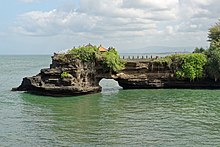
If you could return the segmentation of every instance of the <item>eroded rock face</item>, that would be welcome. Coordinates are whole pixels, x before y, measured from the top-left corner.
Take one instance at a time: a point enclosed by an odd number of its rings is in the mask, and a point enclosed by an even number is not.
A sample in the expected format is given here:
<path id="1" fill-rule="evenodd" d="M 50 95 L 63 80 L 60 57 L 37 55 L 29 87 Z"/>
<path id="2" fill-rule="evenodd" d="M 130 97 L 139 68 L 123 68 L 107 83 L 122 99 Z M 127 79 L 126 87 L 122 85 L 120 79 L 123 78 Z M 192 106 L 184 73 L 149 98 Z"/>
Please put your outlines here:
<path id="1" fill-rule="evenodd" d="M 176 78 L 174 73 L 176 72 L 177 68 L 175 65 L 168 65 L 165 63 L 158 63 L 150 61 L 131 60 L 127 62 L 125 67 L 122 71 L 117 74 L 113 74 L 104 70 L 98 63 L 92 62 L 83 62 L 77 59 L 71 58 L 71 55 L 66 55 L 65 58 L 58 54 L 55 54 L 52 58 L 52 63 L 48 69 L 42 69 L 38 75 L 31 77 L 27 77 L 23 79 L 22 84 L 18 87 L 11 90 L 18 91 L 26 91 L 42 95 L 59 96 L 70 96 L 87 94 L 100 92 L 102 89 L 99 84 L 99 83 L 102 78 L 111 79 L 118 81 L 119 85 L 125 89 L 134 89 L 167 88 L 220 88 L 220 82 L 216 82 L 207 78 L 199 79 L 193 81 L 187 80 L 180 80 Z M 63 72 L 69 73 L 64 77 L 61 76 Z"/>
<path id="2" fill-rule="evenodd" d="M 57 54 L 55 54 L 52 58 L 52 63 L 49 68 L 45 69 L 42 69 L 38 75 L 31 77 L 25 77 L 22 82 L 22 83 L 19 87 L 11 89 L 14 91 L 26 91 L 42 95 L 59 96 L 67 96 L 80 95 L 99 92 L 103 89 L 99 86 L 99 81 L 101 80 L 100 76 L 97 74 L 100 70 L 100 66 L 98 66 L 93 62 L 88 62 L 84 63 L 77 59 L 68 58 L 64 58 Z M 68 75 L 64 77 L 61 77 L 61 74 L 64 72 L 68 73 Z"/>
<path id="3" fill-rule="evenodd" d="M 172 69 L 169 65 L 161 63 L 157 63 L 150 61 L 137 61 L 139 60 L 133 61 L 131 60 L 127 62 L 125 68 L 121 73 L 117 74 L 118 77 L 117 80 L 120 86 L 124 88 L 125 89 L 131 89 L 150 88 L 162 88 L 166 86 L 165 83 L 165 81 L 170 81 L 168 80 L 174 79 L 174 69 Z"/>
<path id="4" fill-rule="evenodd" d="M 220 88 L 220 82 L 215 82 L 215 81 L 208 78 L 198 79 L 193 80 L 195 81 L 191 81 L 188 79 L 182 80 L 184 79 L 178 79 L 175 77 L 175 73 L 178 67 L 174 65 L 169 65 L 165 63 L 158 63 L 150 61 L 137 61 L 139 60 L 134 61 L 130 60 L 129 62 L 128 60 L 124 70 L 120 71 L 122 72 L 118 74 L 116 79 L 121 87 L 123 87 L 123 89 L 148 89 L 155 88 L 153 89 L 160 88 L 183 88 L 187 89 L 189 88 L 193 89 L 197 88 L 202 89 L 202 88 L 211 89 Z"/>

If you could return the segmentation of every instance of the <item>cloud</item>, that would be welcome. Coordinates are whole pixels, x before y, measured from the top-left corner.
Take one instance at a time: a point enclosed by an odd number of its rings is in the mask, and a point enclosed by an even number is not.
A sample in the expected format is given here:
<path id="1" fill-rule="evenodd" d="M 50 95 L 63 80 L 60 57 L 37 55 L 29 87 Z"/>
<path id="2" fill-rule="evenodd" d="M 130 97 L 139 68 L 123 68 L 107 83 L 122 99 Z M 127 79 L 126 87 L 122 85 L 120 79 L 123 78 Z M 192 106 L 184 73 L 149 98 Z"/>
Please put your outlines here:
<path id="1" fill-rule="evenodd" d="M 55 9 L 53 10 L 44 12 L 40 11 L 34 11 L 23 14 L 19 16 L 14 29 L 17 33 L 20 33 L 28 35 L 57 35 L 63 33 L 68 34 L 87 33 L 99 35 L 106 34 L 106 36 L 113 34 L 116 32 L 126 33 L 131 32 L 137 32 L 133 34 L 140 34 L 146 30 L 151 30 L 156 28 L 156 24 L 151 20 L 140 17 L 130 16 L 132 17 L 125 16 L 125 12 L 119 12 L 119 15 L 113 14 L 115 15 L 109 16 L 108 14 L 104 15 L 97 15 L 95 14 L 91 15 L 91 13 L 86 13 L 82 11 L 76 11 L 74 10 L 67 12 L 60 10 Z"/>
<path id="2" fill-rule="evenodd" d="M 154 20 L 155 19 L 160 19 L 164 20 L 168 19 L 175 19 L 175 15 L 173 12 L 178 3 L 176 2 L 179 0 L 170 0 L 168 4 L 165 3 L 168 2 L 168 1 L 162 2 L 156 2 L 152 0 L 138 0 L 134 1 L 128 0 L 116 0 L 112 1 L 106 0 L 98 0 L 94 1 L 88 0 L 81 0 L 80 3 L 80 7 L 79 11 L 81 12 L 88 13 L 92 15 L 112 17 L 133 18 L 138 18 Z M 162 15 L 161 17 L 158 15 Z"/>
<path id="3" fill-rule="evenodd" d="M 220 1 L 218 0 L 181 0 L 179 1 L 180 5 L 179 10 L 182 14 L 181 16 L 184 18 L 183 14 L 187 17 L 196 18 L 202 18 L 200 17 L 207 18 L 217 18 L 220 16 L 218 15 L 220 11 L 219 7 Z"/>
<path id="4" fill-rule="evenodd" d="M 70 12 L 59 11 L 55 9 L 53 10 L 44 12 L 42 11 L 34 11 L 26 13 L 20 16 L 19 17 L 17 23 L 17 27 L 14 28 L 15 31 L 21 33 L 28 35 L 56 35 L 62 33 L 66 33 L 88 31 L 93 28 L 93 27 L 97 20 L 96 19 L 98 18 L 89 16 L 88 15 L 84 13 Z"/>
<path id="5" fill-rule="evenodd" d="M 137 1 L 131 0 L 123 0 L 123 6 L 129 8 L 133 8 L 142 9 L 146 10 L 146 9 L 150 10 L 161 11 L 171 9 L 177 6 L 178 4 L 178 0 L 165 0 L 161 1 L 153 0 L 135 0 Z"/>
<path id="6" fill-rule="evenodd" d="M 109 40 L 113 42 L 120 41 L 121 43 L 130 42 L 141 45 L 148 43 L 150 43 L 154 45 L 158 43 L 171 44 L 174 42 L 178 45 L 183 45 L 184 41 L 188 43 L 194 44 L 199 42 L 205 45 L 207 31 L 211 24 L 217 21 L 220 10 L 218 7 L 220 5 L 220 1 L 216 0 L 165 0 L 161 1 L 157 0 L 111 0 L 113 1 L 105 0 L 80 0 L 79 5 L 71 8 L 55 9 L 48 11 L 31 11 L 18 16 L 13 29 L 17 33 L 33 36 L 49 36 L 64 35 L 80 37 L 81 36 L 85 36 L 90 39 Z M 32 2 L 35 0 L 22 0 L 28 2 Z M 198 42 L 192 40 L 196 38 Z"/>
<path id="7" fill-rule="evenodd" d="M 174 14 L 173 9 L 169 10 L 172 5 L 172 2 L 164 6 L 162 3 L 159 7 L 159 3 L 155 3 L 151 2 L 152 7 L 155 7 L 155 11 L 151 11 L 147 9 L 140 8 L 134 7 L 130 7 L 131 1 L 125 0 L 116 0 L 112 1 L 106 0 L 99 0 L 95 1 L 89 0 L 81 0 L 80 5 L 78 9 L 74 8 L 68 12 L 64 10 L 59 10 L 55 9 L 50 11 L 36 11 L 28 12 L 19 16 L 16 23 L 15 31 L 21 33 L 28 35 L 56 35 L 60 33 L 85 33 L 87 32 L 95 34 L 101 34 L 101 33 L 110 35 L 119 32 L 123 34 L 126 34 L 130 32 L 134 32 L 134 35 L 143 35 L 144 32 L 148 32 L 148 30 L 155 30 L 157 25 L 157 21 L 166 21 L 176 19 L 175 12 Z M 140 5 L 143 1 L 137 1 L 136 6 Z M 173 0 L 175 3 L 176 6 L 176 0 Z"/>

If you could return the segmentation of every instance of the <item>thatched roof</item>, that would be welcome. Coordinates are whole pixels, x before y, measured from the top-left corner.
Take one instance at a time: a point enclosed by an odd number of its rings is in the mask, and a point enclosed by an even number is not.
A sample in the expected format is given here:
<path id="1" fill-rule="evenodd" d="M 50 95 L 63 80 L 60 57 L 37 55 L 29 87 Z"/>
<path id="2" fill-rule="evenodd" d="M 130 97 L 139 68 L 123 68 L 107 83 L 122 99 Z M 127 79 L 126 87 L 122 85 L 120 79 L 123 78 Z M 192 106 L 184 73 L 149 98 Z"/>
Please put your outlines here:
<path id="1" fill-rule="evenodd" d="M 99 46 L 99 50 L 100 52 L 104 52 L 108 51 L 106 48 L 102 47 L 102 45 Z"/>

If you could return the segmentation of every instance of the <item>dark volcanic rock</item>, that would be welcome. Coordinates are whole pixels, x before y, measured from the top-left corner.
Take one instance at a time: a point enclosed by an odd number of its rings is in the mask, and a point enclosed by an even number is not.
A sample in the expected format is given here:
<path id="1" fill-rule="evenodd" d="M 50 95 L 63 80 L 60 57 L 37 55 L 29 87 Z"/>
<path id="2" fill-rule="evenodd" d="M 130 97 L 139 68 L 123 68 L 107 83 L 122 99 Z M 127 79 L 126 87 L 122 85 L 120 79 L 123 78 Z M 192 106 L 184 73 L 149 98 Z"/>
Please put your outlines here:
<path id="1" fill-rule="evenodd" d="M 69 55 L 62 56 L 64 55 L 55 54 L 52 58 L 52 63 L 48 69 L 42 69 L 38 75 L 31 77 L 27 77 L 23 79 L 22 83 L 19 87 L 11 89 L 14 91 L 25 91 L 33 93 L 42 95 L 59 96 L 70 96 L 87 94 L 100 92 L 102 88 L 99 86 L 99 82 L 102 78 L 113 79 L 118 80 L 119 85 L 125 89 L 134 89 L 167 88 L 220 88 L 220 82 L 216 82 L 207 78 L 199 79 L 192 81 L 186 79 L 184 80 L 180 80 L 175 77 L 175 72 L 177 68 L 173 65 L 168 65 L 165 63 L 158 63 L 150 61 L 144 60 L 133 60 L 127 61 L 125 68 L 121 72 L 117 74 L 106 73 L 104 69 L 98 64 L 94 62 L 83 62 L 77 59 L 73 58 Z M 64 72 L 69 74 L 64 77 L 61 76 Z"/>
<path id="2" fill-rule="evenodd" d="M 194 88 L 200 89 L 204 88 L 209 89 L 213 89 L 220 88 L 220 82 L 215 82 L 215 81 L 208 78 L 198 79 L 193 80 L 195 81 L 191 81 L 188 79 L 184 79 L 180 80 L 175 77 L 175 72 L 177 68 L 175 65 L 168 65 L 164 63 L 158 63 L 150 61 L 137 61 L 139 60 L 134 61 L 130 60 L 129 62 L 128 60 L 124 70 L 120 71 L 122 72 L 118 74 L 116 79 L 121 87 L 123 87 L 123 89 L 150 89 L 155 88 L 153 89 L 160 88 L 175 88 L 196 89 Z"/>
<path id="3" fill-rule="evenodd" d="M 25 77 L 22 82 L 20 86 L 11 90 L 16 91 L 25 91 L 33 93 L 42 95 L 59 96 L 65 96 L 80 95 L 100 92 L 102 88 L 99 85 L 99 81 L 102 79 L 99 77 L 97 77 L 97 71 L 98 67 L 94 63 L 90 62 L 84 63 L 77 59 L 74 59 L 65 57 L 65 58 L 57 54 L 55 54 L 52 58 L 52 63 L 48 69 L 42 69 L 38 75 L 31 77 Z M 62 78 L 61 75 L 63 72 L 67 72 L 68 74 L 67 76 Z"/>

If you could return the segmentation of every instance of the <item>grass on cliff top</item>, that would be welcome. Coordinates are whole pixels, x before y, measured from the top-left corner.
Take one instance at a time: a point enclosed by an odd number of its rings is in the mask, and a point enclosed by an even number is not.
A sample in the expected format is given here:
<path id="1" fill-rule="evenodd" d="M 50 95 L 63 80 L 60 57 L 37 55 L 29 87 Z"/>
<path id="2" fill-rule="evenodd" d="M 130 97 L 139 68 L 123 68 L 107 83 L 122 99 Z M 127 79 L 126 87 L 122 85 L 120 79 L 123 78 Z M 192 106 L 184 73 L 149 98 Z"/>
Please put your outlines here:
<path id="1" fill-rule="evenodd" d="M 102 66 L 105 72 L 106 71 L 112 71 L 117 73 L 118 72 L 124 68 L 125 63 L 120 57 L 118 53 L 115 48 L 109 48 L 108 51 L 104 52 L 100 52 L 98 47 L 89 45 L 87 46 L 83 46 L 76 48 L 74 48 L 68 51 L 67 54 L 69 54 L 73 57 L 78 59 L 84 62 L 94 62 Z"/>
<path id="2" fill-rule="evenodd" d="M 74 48 L 68 51 L 67 54 L 71 54 L 72 56 L 73 57 L 79 59 L 84 62 L 95 61 L 96 57 L 96 53 L 97 55 L 98 53 L 99 52 L 97 47 L 95 46 L 81 46 L 83 47 L 75 48 Z"/>

